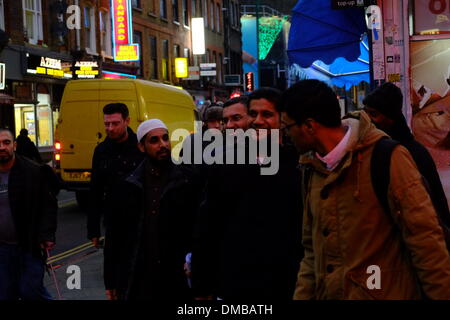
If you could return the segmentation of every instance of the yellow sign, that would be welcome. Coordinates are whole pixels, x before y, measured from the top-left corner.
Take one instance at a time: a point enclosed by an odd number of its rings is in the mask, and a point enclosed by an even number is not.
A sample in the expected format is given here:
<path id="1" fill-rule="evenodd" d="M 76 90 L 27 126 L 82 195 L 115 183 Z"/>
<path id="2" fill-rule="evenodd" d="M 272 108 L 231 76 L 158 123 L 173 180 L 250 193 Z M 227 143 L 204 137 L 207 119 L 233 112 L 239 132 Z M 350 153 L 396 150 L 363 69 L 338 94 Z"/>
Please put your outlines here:
<path id="1" fill-rule="evenodd" d="M 119 45 L 115 47 L 116 52 L 115 57 L 115 61 L 138 61 L 139 59 L 139 45 L 137 44 L 131 44 L 127 45 Z"/>
<path id="2" fill-rule="evenodd" d="M 189 76 L 188 63 L 188 58 L 175 58 L 175 67 L 176 77 L 179 78 L 186 78 Z"/>

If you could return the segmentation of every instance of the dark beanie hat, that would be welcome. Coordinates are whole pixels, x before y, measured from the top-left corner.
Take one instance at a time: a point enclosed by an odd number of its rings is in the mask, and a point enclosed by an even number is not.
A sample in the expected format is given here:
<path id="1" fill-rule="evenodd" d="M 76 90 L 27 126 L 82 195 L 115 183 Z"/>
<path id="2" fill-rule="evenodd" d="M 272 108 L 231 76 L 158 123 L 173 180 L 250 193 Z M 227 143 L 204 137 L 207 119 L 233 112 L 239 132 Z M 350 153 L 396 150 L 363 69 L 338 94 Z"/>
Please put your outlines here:
<path id="1" fill-rule="evenodd" d="M 401 116 L 403 116 L 402 111 L 403 100 L 403 96 L 401 90 L 397 86 L 390 82 L 387 82 L 382 85 L 374 90 L 363 100 L 363 104 L 368 107 L 373 108 L 393 120 L 397 119 Z"/>
<path id="2" fill-rule="evenodd" d="M 212 106 L 205 110 L 204 117 L 203 121 L 222 120 L 223 118 L 223 108 L 218 106 Z"/>

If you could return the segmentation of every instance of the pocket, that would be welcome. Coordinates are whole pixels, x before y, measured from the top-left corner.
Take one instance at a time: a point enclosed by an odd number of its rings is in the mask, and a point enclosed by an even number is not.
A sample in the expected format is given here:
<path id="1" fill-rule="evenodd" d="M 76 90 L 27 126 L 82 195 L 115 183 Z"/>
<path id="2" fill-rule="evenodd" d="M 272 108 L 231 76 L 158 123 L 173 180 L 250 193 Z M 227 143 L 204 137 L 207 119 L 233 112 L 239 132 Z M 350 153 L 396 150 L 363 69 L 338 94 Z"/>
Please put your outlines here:
<path id="1" fill-rule="evenodd" d="M 420 297 L 418 293 L 416 283 L 412 274 L 408 268 L 398 269 L 387 269 L 380 266 L 379 273 L 375 272 L 367 273 L 367 270 L 355 270 L 351 271 L 346 274 L 345 293 L 345 299 L 352 300 L 405 300 L 416 299 Z M 375 278 L 379 275 L 379 279 Z M 379 287 L 374 285 L 379 284 Z"/>

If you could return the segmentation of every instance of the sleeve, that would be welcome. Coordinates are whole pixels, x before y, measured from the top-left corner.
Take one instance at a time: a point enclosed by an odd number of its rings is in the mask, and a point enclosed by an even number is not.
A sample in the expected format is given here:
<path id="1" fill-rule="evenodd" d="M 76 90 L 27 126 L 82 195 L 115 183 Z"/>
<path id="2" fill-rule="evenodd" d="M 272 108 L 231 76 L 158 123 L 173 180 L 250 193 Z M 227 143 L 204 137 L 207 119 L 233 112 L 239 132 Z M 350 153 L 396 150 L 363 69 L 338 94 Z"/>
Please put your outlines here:
<path id="1" fill-rule="evenodd" d="M 310 210 L 305 211 L 303 219 L 303 225 L 302 242 L 304 250 L 304 257 L 300 264 L 300 269 L 298 273 L 296 288 L 294 294 L 294 300 L 315 300 L 315 284 L 314 261 L 314 255 L 312 243 L 312 228 L 313 224 L 312 217 Z M 305 201 L 305 205 L 307 208 L 307 201 Z"/>
<path id="2" fill-rule="evenodd" d="M 417 168 L 409 152 L 402 146 L 398 146 L 393 152 L 391 161 L 389 197 L 392 214 L 400 229 L 405 243 L 411 254 L 412 262 L 426 297 L 433 299 L 450 299 L 450 257 L 444 239 L 443 231 L 439 224 L 436 214 L 429 195 L 424 186 Z"/>
<path id="3" fill-rule="evenodd" d="M 55 236 L 57 225 L 57 215 L 58 207 L 57 200 L 49 185 L 46 180 L 48 180 L 46 170 L 43 166 L 40 166 L 39 183 L 39 187 L 40 199 L 42 208 L 39 229 L 39 240 L 41 243 L 47 241 L 55 242 Z"/>
<path id="4" fill-rule="evenodd" d="M 87 216 L 87 236 L 89 240 L 96 237 L 100 237 L 101 233 L 100 229 L 101 225 L 102 210 L 103 196 L 103 184 L 101 178 L 99 174 L 99 152 L 97 147 L 94 152 L 92 163 L 92 167 L 90 187 L 89 204 Z"/>

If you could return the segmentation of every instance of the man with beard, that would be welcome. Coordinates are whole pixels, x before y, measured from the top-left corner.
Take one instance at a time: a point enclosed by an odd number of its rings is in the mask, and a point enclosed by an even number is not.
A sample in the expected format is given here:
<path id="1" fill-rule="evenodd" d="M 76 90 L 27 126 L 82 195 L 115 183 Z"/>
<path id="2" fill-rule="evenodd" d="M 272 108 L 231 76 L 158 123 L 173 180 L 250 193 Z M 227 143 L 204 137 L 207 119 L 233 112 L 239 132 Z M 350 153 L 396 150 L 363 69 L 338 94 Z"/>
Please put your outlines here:
<path id="1" fill-rule="evenodd" d="M 49 189 L 46 180 L 46 174 L 39 164 L 15 153 L 16 144 L 12 133 L 7 129 L 0 129 L 0 300 L 48 300 L 52 299 L 43 285 L 46 253 L 42 251 L 54 248 L 55 240 L 57 203 Z"/>
<path id="2" fill-rule="evenodd" d="M 92 163 L 91 188 L 91 199 L 87 219 L 87 227 L 88 237 L 93 243 L 95 247 L 100 248 L 101 224 L 101 219 L 104 215 L 105 236 L 104 255 L 104 281 L 106 290 L 106 294 L 109 299 L 117 299 L 115 293 L 112 289 L 116 287 L 112 269 L 113 262 L 112 257 L 114 242 L 110 230 L 110 219 L 109 215 L 113 198 L 110 193 L 116 185 L 125 177 L 136 168 L 143 158 L 143 155 L 138 148 L 136 134 L 128 127 L 130 120 L 128 108 L 124 103 L 112 103 L 106 105 L 103 109 L 105 130 L 107 135 L 106 139 L 95 148 Z"/>
<path id="3" fill-rule="evenodd" d="M 171 162 L 171 146 L 168 130 L 165 124 L 159 119 L 152 119 L 144 122 L 138 127 L 137 134 L 140 150 L 145 153 L 145 158 L 135 171 L 128 176 L 115 190 L 115 199 L 113 213 L 113 228 L 114 240 L 116 244 L 115 263 L 116 291 L 120 300 L 185 300 L 189 298 L 187 281 L 184 271 L 185 254 L 190 253 L 193 217 L 189 213 L 195 211 L 190 207 L 196 191 L 189 187 L 189 182 L 180 169 Z"/>
<path id="4" fill-rule="evenodd" d="M 300 242 L 301 220 L 301 206 L 298 195 L 299 190 L 298 155 L 294 148 L 277 139 L 275 148 L 279 148 L 279 157 L 271 160 L 279 163 L 278 171 L 271 175 L 261 175 L 261 169 L 267 156 L 276 154 L 275 150 L 267 150 L 269 154 L 263 153 L 252 154 L 247 144 L 255 141 L 247 140 L 243 148 L 246 150 L 246 164 L 216 165 L 208 170 L 206 200 L 200 211 L 197 224 L 197 230 L 192 257 L 192 269 L 194 293 L 198 299 L 206 299 L 214 297 L 226 300 L 248 300 L 252 299 L 273 300 L 291 300 L 294 291 L 296 275 L 302 253 Z M 264 88 L 254 92 L 249 96 L 247 105 L 250 118 L 250 126 L 253 131 L 249 136 L 262 144 L 271 140 L 271 135 L 280 129 L 280 115 L 275 108 L 280 99 L 280 92 L 274 89 Z M 236 145 L 235 150 L 243 147 Z"/>

